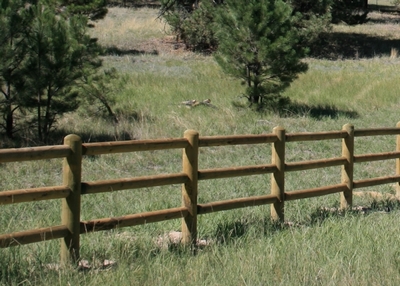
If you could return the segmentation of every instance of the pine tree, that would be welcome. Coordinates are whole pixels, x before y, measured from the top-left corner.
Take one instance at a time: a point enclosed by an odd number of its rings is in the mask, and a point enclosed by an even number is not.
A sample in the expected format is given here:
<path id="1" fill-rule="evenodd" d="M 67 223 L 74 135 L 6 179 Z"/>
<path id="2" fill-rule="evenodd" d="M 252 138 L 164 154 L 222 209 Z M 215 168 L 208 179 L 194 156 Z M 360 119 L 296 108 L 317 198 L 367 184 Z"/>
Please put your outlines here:
<path id="1" fill-rule="evenodd" d="M 0 125 L 5 131 L 7 137 L 12 138 L 16 130 L 16 113 L 21 107 L 20 105 L 21 99 L 15 89 L 14 84 L 20 78 L 20 74 L 26 58 L 27 50 L 27 44 L 25 34 L 33 20 L 31 8 L 33 1 L 11 0 L 0 0 L 0 90 L 1 95 L 0 100 L 0 110 L 2 117 Z"/>
<path id="2" fill-rule="evenodd" d="M 61 11 L 65 6 L 69 14 L 76 15 L 82 15 L 87 16 L 89 20 L 94 21 L 101 19 L 105 17 L 108 11 L 107 6 L 107 0 L 60 0 L 59 5 Z"/>
<path id="3" fill-rule="evenodd" d="M 58 117 L 67 112 L 75 110 L 79 105 L 79 99 L 80 91 L 76 84 L 81 78 L 95 72 L 97 68 L 101 66 L 101 62 L 97 57 L 99 48 L 96 43 L 86 34 L 87 18 L 82 16 L 71 16 L 65 19 L 56 14 L 55 10 L 50 6 L 38 4 L 34 8 L 34 20 L 29 30 L 25 35 L 27 42 L 27 58 L 20 79 L 15 86 L 23 101 L 21 104 L 31 110 L 36 110 L 36 115 L 33 121 L 37 124 L 38 140 L 48 144 L 49 135 Z"/>
<path id="4" fill-rule="evenodd" d="M 224 4 L 224 0 L 161 0 L 161 9 L 160 13 L 172 29 L 172 32 L 177 35 L 177 40 L 183 41 L 188 49 L 195 50 L 213 49 L 217 48 L 217 44 L 212 25 L 214 21 L 215 13 L 220 5 Z M 330 28 L 331 18 L 330 9 L 334 0 L 282 0 L 292 7 L 292 14 L 296 20 L 294 24 L 298 29 L 298 31 L 301 35 L 300 45 L 304 47 L 308 47 L 316 41 L 321 33 L 327 32 Z"/>
<path id="5" fill-rule="evenodd" d="M 56 125 L 57 119 L 65 113 L 74 110 L 81 104 L 87 101 L 84 97 L 94 97 L 110 110 L 107 100 L 106 90 L 98 97 L 85 93 L 86 85 L 95 85 L 96 81 L 104 80 L 105 75 L 101 77 L 97 75 L 101 62 L 99 58 L 100 48 L 95 39 L 91 39 L 87 32 L 89 19 L 86 15 L 72 14 L 67 10 L 59 10 L 59 2 L 52 0 L 0 0 L 0 113 L 2 117 L 0 125 L 11 139 L 16 132 L 16 124 L 37 131 L 37 138 L 44 143 L 48 143 L 50 132 Z"/>
<path id="6" fill-rule="evenodd" d="M 247 85 L 246 94 L 251 103 L 261 103 L 262 99 L 272 100 L 296 78 L 298 74 L 307 70 L 307 65 L 300 60 L 305 56 L 306 51 L 303 47 L 299 46 L 300 36 L 294 25 L 298 20 L 292 12 L 292 8 L 286 3 L 280 0 L 270 0 L 262 1 L 252 0 L 248 1 L 236 0 L 227 0 L 215 17 L 216 27 L 216 34 L 219 46 L 215 58 L 224 71 L 234 77 L 241 79 L 243 83 Z"/>

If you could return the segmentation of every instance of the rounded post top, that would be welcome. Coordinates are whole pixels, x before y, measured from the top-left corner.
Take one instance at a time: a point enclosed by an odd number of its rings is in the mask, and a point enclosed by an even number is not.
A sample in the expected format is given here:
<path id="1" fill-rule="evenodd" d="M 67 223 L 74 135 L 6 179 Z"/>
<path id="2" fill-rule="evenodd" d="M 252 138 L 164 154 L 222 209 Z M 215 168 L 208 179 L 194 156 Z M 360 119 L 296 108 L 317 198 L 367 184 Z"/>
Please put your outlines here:
<path id="1" fill-rule="evenodd" d="M 199 134 L 199 132 L 195 130 L 189 129 L 185 131 L 184 134 L 186 136 L 198 136 Z"/>
<path id="2" fill-rule="evenodd" d="M 397 121 L 396 127 L 400 127 L 400 120 L 398 123 Z"/>
<path id="3" fill-rule="evenodd" d="M 64 144 L 67 144 L 67 142 L 81 142 L 81 137 L 75 134 L 70 134 L 64 137 Z"/>
<path id="4" fill-rule="evenodd" d="M 286 129 L 282 126 L 277 126 L 273 128 L 273 131 L 282 131 Z"/>
<path id="5" fill-rule="evenodd" d="M 354 130 L 354 125 L 348 123 L 342 126 L 343 130 L 349 130 L 347 131 Z"/>

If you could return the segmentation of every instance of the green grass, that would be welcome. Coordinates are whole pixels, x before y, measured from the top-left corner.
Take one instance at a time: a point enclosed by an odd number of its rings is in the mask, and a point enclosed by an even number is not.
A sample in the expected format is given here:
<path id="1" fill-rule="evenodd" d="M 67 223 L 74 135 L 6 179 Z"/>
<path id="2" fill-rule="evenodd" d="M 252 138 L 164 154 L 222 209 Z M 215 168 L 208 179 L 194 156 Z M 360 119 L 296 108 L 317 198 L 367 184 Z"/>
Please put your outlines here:
<path id="1" fill-rule="evenodd" d="M 269 205 L 199 216 L 199 237 L 211 243 L 194 256 L 186 249 L 178 247 L 162 248 L 156 242 L 158 237 L 172 231 L 180 231 L 180 220 L 175 220 L 81 236 L 81 256 L 94 266 L 91 270 L 81 271 L 69 268 L 55 270 L 48 265 L 59 261 L 59 240 L 0 250 L 0 285 L 259 285 L 396 285 L 400 275 L 399 232 L 399 205 L 389 201 L 376 202 L 370 198 L 354 198 L 355 205 L 372 208 L 365 214 L 358 212 L 341 213 L 324 211 L 321 207 L 334 208 L 339 205 L 339 195 L 286 202 L 285 217 L 293 226 L 280 227 L 270 223 Z M 157 11 L 149 9 L 131 9 L 111 8 L 106 19 L 97 23 L 93 33 L 110 52 L 104 56 L 104 67 L 116 67 L 121 76 L 114 89 L 115 109 L 121 123 L 115 125 L 102 116 L 90 117 L 97 110 L 86 106 L 60 120 L 55 142 L 60 145 L 62 136 L 71 133 L 81 135 L 85 142 L 104 141 L 120 139 L 141 139 L 181 137 L 186 129 L 198 130 L 201 136 L 270 133 L 275 126 L 284 126 L 288 132 L 306 132 L 340 130 L 345 123 L 352 123 L 357 128 L 392 127 L 399 121 L 398 74 L 399 58 L 382 53 L 374 57 L 337 60 L 307 59 L 309 71 L 298 78 L 284 94 L 292 99 L 298 109 L 288 111 L 284 117 L 268 112 L 259 112 L 249 109 L 240 83 L 224 75 L 211 57 L 176 49 L 170 36 L 163 33 L 165 26 L 154 19 Z M 177 172 L 181 170 L 181 150 L 171 150 L 85 157 L 83 163 L 83 180 L 88 181 Z M 82 202 L 82 221 L 181 206 L 180 185 L 83 196 Z M 6 190 L 56 185 L 62 184 L 61 159 L 43 161 L 0 164 L 0 190 Z M 60 224 L 60 200 L 1 206 L 0 224 L 1 234 Z M 199 182 L 199 203 L 269 193 L 270 176 L 252 176 L 240 178 L 203 181 Z M 203 148 L 200 152 L 200 168 L 207 168 L 264 164 L 270 162 L 270 145 Z M 289 162 L 341 156 L 341 140 L 316 142 L 289 143 L 286 155 Z M 286 187 L 288 191 L 340 183 L 340 167 L 288 173 Z M 356 154 L 395 151 L 395 136 L 356 138 Z M 395 161 L 356 164 L 355 179 L 395 174 Z M 360 32 L 390 38 L 387 27 L 396 28 L 390 24 L 349 27 L 336 26 L 333 30 L 345 33 Z M 191 109 L 179 106 L 180 101 L 192 99 L 202 100 L 211 99 L 217 109 L 201 106 Z M 383 193 L 395 193 L 392 184 L 366 189 Z M 117 266 L 104 270 L 99 266 L 104 259 L 117 260 Z M 390 33 L 398 40 L 399 28 Z"/>

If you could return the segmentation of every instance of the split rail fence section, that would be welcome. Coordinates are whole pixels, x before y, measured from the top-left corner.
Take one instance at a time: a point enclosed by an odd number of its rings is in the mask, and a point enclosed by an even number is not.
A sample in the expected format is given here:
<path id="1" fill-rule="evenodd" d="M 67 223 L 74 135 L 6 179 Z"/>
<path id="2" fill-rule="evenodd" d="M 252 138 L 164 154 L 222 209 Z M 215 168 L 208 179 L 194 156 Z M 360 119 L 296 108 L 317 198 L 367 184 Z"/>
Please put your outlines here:
<path id="1" fill-rule="evenodd" d="M 275 127 L 272 134 L 199 137 L 198 133 L 193 130 L 186 131 L 183 138 L 152 140 L 141 140 L 95 143 L 82 143 L 78 135 L 67 135 L 64 140 L 64 145 L 0 150 L 0 163 L 57 158 L 63 158 L 63 185 L 37 188 L 4 191 L 0 191 L 0 205 L 55 199 L 62 199 L 61 225 L 0 235 L 0 247 L 2 248 L 61 238 L 61 263 L 76 262 L 79 257 L 80 234 L 92 232 L 182 218 L 182 244 L 194 244 L 197 237 L 197 215 L 260 205 L 271 204 L 271 219 L 278 221 L 284 221 L 284 202 L 337 193 L 341 193 L 341 208 L 351 207 L 353 189 L 397 182 L 397 195 L 400 195 L 400 121 L 395 128 L 367 129 L 354 130 L 353 125 L 347 124 L 339 131 L 311 133 L 294 133 L 286 134 L 282 127 Z M 183 169 L 180 173 L 88 182 L 81 182 L 82 156 L 131 152 L 165 149 L 183 149 Z M 120 217 L 104 218 L 85 221 L 80 221 L 81 195 L 86 195 L 121 190 L 168 185 L 182 184 L 182 206 L 180 207 L 128 215 Z M 219 201 L 202 204 L 197 204 L 198 181 L 222 178 L 236 177 L 271 173 L 271 189 L 270 194 Z M 214 146 L 261 144 L 272 144 L 272 163 L 262 165 L 198 170 L 198 160 L 199 148 Z M 342 157 L 306 161 L 285 163 L 286 143 L 301 141 L 331 140 L 332 139 L 342 139 Z M 317 188 L 285 192 L 285 172 L 331 167 L 332 166 L 342 166 L 341 183 Z M 392 152 L 358 155 L 354 155 L 354 137 L 381 135 L 396 135 L 396 151 Z M 396 175 L 353 181 L 353 163 L 357 163 L 390 159 L 396 159 Z"/>

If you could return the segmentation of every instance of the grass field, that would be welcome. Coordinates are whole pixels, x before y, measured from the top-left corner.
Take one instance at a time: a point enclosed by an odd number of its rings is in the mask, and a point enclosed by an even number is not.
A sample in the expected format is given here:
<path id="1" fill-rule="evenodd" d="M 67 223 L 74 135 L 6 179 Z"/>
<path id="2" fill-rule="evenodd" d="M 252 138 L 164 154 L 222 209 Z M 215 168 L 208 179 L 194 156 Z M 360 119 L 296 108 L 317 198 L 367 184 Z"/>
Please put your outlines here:
<path id="1" fill-rule="evenodd" d="M 176 44 L 163 23 L 156 19 L 157 11 L 148 8 L 136 9 L 110 8 L 106 19 L 97 23 L 92 33 L 107 50 L 104 60 L 105 67 L 115 67 L 121 75 L 112 92 L 119 121 L 117 125 L 99 114 L 93 119 L 97 107 L 86 107 L 64 117 L 60 122 L 55 143 L 68 133 L 77 133 L 86 142 L 115 140 L 181 137 L 186 129 L 196 129 L 203 135 L 259 134 L 271 132 L 273 127 L 281 125 L 289 132 L 304 132 L 340 130 L 345 123 L 352 123 L 356 128 L 393 127 L 399 120 L 398 74 L 400 59 L 396 52 L 400 47 L 400 18 L 373 12 L 369 24 L 353 27 L 335 26 L 333 32 L 337 45 L 322 47 L 324 56 L 308 58 L 309 70 L 300 76 L 283 95 L 292 98 L 294 107 L 283 115 L 251 110 L 242 95 L 243 87 L 236 81 L 223 74 L 211 56 L 191 53 Z M 91 264 L 90 269 L 80 271 L 70 268 L 59 269 L 59 240 L 0 250 L 0 285 L 325 285 L 397 285 L 400 275 L 399 205 L 389 201 L 375 201 L 371 198 L 355 198 L 355 205 L 365 207 L 366 211 L 355 211 L 344 214 L 327 210 L 339 206 L 339 195 L 287 202 L 285 212 L 288 227 L 270 224 L 269 206 L 264 206 L 199 216 L 199 237 L 210 243 L 194 257 L 187 249 L 157 244 L 157 239 L 172 231 L 180 231 L 180 220 L 176 220 L 81 236 L 81 256 Z M 180 206 L 180 185 L 156 188 L 124 191 L 82 197 L 82 220 L 115 216 Z M 181 150 L 89 157 L 83 161 L 83 181 L 175 172 L 181 170 Z M 0 164 L 0 190 L 61 185 L 61 159 L 39 162 Z M 42 201 L 33 203 L 2 206 L 0 219 L 1 233 L 5 233 L 60 224 L 60 201 Z M 238 197 L 264 194 L 269 188 L 270 176 L 253 176 L 226 180 L 202 181 L 199 186 L 199 203 Z M 200 168 L 252 165 L 270 162 L 270 145 L 211 148 L 205 149 L 200 153 Z M 340 140 L 329 142 L 291 143 L 286 154 L 288 162 L 339 156 L 341 149 Z M 286 187 L 289 191 L 338 183 L 341 168 L 334 167 L 324 170 L 288 173 Z M 395 151 L 395 136 L 356 139 L 358 153 Z M 395 161 L 366 163 L 356 168 L 355 179 L 395 174 Z M 179 105 L 182 100 L 203 100 L 209 98 L 217 108 L 202 106 L 190 109 Z M 383 193 L 395 193 L 392 185 L 366 189 Z M 109 267 L 103 266 L 105 260 L 117 262 Z"/>

